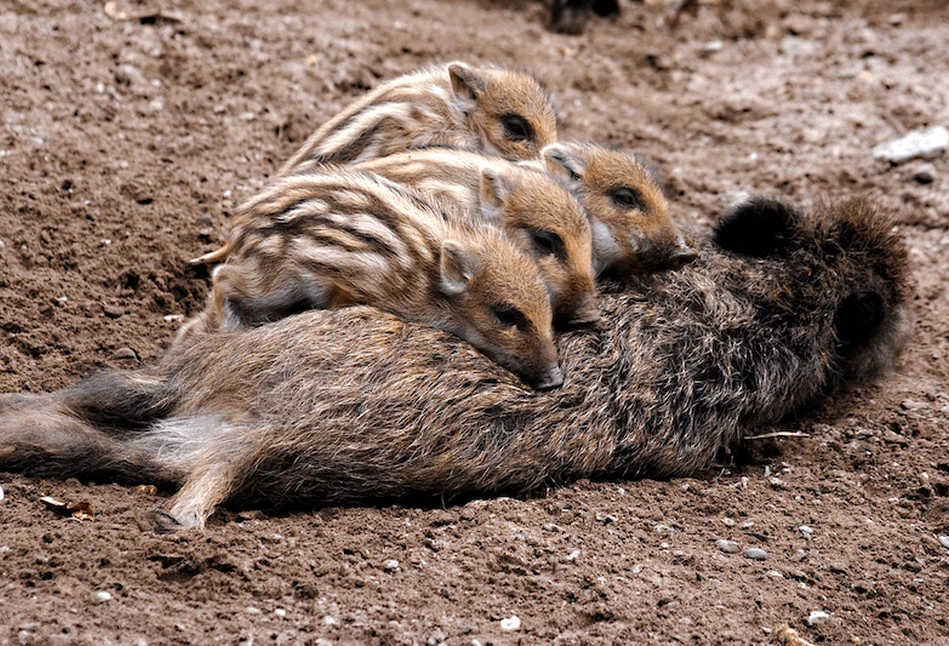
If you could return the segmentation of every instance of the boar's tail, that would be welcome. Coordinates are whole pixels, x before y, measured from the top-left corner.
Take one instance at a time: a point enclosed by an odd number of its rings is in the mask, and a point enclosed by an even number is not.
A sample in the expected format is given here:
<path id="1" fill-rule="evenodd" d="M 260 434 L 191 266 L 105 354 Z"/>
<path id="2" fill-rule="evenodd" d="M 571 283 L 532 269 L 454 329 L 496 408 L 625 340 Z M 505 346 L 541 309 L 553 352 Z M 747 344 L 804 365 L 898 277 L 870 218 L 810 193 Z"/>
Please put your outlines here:
<path id="1" fill-rule="evenodd" d="M 43 395 L 0 394 L 0 470 L 23 472 L 35 476 L 62 477 L 109 477 L 133 483 L 161 484 L 179 482 L 185 465 L 176 465 L 174 459 L 163 459 L 154 439 L 144 438 L 171 413 L 178 399 L 177 391 L 167 380 L 138 373 L 100 372 L 65 390 Z M 175 446 L 169 446 L 169 457 L 175 457 Z"/>

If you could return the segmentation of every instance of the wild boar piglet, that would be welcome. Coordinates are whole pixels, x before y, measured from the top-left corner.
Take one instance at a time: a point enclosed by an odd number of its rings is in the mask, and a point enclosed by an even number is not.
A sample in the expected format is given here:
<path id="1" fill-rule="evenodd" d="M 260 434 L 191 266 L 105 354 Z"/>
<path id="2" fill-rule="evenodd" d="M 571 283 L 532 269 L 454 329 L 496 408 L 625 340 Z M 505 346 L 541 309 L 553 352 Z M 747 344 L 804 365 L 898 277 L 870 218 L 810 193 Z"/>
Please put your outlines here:
<path id="1" fill-rule="evenodd" d="M 514 160 L 535 158 L 543 146 L 557 140 L 557 117 L 551 96 L 535 78 L 526 73 L 501 67 L 453 62 L 446 65 L 436 65 L 385 82 L 355 101 L 317 129 L 277 173 L 277 177 L 291 174 L 297 166 L 306 161 L 351 163 L 417 148 L 441 146 L 485 152 Z"/>

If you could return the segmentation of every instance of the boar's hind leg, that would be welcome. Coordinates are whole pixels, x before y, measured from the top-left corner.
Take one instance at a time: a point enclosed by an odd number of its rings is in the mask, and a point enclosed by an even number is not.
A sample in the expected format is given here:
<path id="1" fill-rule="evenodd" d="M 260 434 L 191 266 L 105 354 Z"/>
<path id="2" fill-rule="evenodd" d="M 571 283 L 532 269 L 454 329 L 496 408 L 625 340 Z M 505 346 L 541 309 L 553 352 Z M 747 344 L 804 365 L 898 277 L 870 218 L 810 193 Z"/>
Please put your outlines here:
<path id="1" fill-rule="evenodd" d="M 221 431 L 194 461 L 182 487 L 172 499 L 169 515 L 184 528 L 202 529 L 207 519 L 215 510 L 217 506 L 232 496 L 254 474 L 256 453 L 246 440 L 247 428 L 237 425 L 225 425 Z"/>
<path id="2" fill-rule="evenodd" d="M 236 478 L 234 467 L 225 462 L 208 460 L 201 460 L 194 470 L 190 473 L 183 486 L 174 497 L 169 514 L 178 524 L 185 528 L 202 529 L 205 525 L 206 520 L 220 503 L 224 501 L 232 492 Z"/>

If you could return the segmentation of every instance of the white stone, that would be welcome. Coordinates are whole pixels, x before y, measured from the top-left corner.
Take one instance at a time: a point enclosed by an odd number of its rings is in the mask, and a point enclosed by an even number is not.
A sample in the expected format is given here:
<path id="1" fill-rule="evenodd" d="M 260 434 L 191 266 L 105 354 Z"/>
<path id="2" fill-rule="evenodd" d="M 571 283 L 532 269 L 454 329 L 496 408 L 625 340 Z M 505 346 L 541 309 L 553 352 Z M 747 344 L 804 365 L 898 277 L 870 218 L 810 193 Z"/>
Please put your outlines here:
<path id="1" fill-rule="evenodd" d="M 829 620 L 830 616 L 829 614 L 823 611 L 819 610 L 815 610 L 810 613 L 806 621 L 811 626 L 819 626 L 825 624 Z"/>
<path id="2" fill-rule="evenodd" d="M 111 594 L 107 591 L 96 591 L 90 594 L 90 602 L 93 604 L 98 605 L 109 601 L 113 598 Z"/>
<path id="3" fill-rule="evenodd" d="M 519 630 L 521 626 L 521 620 L 516 615 L 509 617 L 505 618 L 500 621 L 500 627 L 502 631 L 507 632 L 513 632 Z"/>
<path id="4" fill-rule="evenodd" d="M 934 158 L 944 153 L 949 147 L 949 130 L 943 126 L 935 126 L 927 129 L 912 131 L 904 136 L 876 146 L 873 150 L 874 159 L 881 159 L 896 164 L 900 164 L 915 158 Z"/>
<path id="5" fill-rule="evenodd" d="M 740 549 L 738 544 L 733 541 L 724 539 L 720 539 L 716 541 L 716 547 L 721 551 L 725 553 L 737 553 Z"/>

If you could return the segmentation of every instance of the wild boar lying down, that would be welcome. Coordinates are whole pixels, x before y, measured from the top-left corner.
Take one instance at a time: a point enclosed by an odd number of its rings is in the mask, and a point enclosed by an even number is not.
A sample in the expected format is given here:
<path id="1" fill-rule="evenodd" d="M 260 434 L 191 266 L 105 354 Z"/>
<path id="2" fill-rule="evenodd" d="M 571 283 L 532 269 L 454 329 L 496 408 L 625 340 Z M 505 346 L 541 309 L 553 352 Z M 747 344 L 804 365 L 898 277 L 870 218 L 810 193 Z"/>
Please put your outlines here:
<path id="1" fill-rule="evenodd" d="M 567 385 L 555 392 L 538 393 L 455 337 L 364 308 L 309 312 L 242 332 L 208 334 L 152 367 L 137 371 L 99 373 L 64 391 L 40 396 L 5 395 L 0 401 L 0 469 L 41 475 L 110 477 L 180 486 L 168 512 L 181 525 L 200 528 L 219 503 L 277 508 L 351 503 L 408 496 L 527 491 L 548 483 L 583 477 L 671 476 L 695 472 L 756 427 L 772 423 L 856 381 L 878 374 L 891 365 L 912 329 L 907 261 L 903 243 L 890 221 L 871 203 L 859 200 L 822 205 L 807 213 L 758 197 L 724 213 L 693 266 L 602 297 L 604 328 L 567 334 L 560 341 Z"/>

